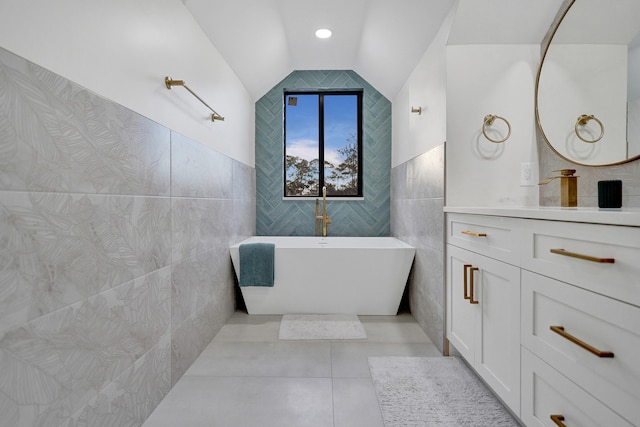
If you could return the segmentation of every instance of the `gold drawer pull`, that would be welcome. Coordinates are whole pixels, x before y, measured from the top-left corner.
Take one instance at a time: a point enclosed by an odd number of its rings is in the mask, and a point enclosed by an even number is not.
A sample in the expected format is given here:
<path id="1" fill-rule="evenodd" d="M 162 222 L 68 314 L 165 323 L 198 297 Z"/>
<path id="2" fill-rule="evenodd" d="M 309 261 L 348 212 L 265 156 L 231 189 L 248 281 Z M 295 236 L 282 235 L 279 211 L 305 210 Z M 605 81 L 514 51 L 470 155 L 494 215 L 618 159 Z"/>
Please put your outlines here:
<path id="1" fill-rule="evenodd" d="M 470 301 L 469 300 L 470 304 L 476 304 L 480 303 L 478 301 L 474 299 L 474 271 L 476 271 L 480 269 L 476 267 L 471 267 L 469 271 L 470 271 L 470 293 L 469 297 Z"/>
<path id="2" fill-rule="evenodd" d="M 551 415 L 550 417 L 551 419 L 557 426 L 562 427 L 566 427 L 566 426 L 562 421 L 566 420 L 564 419 L 566 418 L 562 415 Z"/>
<path id="3" fill-rule="evenodd" d="M 487 234 L 485 233 L 479 233 L 471 231 L 462 231 L 461 233 L 463 234 L 472 236 L 477 237 L 487 237 Z"/>
<path id="4" fill-rule="evenodd" d="M 468 291 L 468 277 L 467 268 L 473 267 L 472 266 L 471 264 L 465 264 L 464 267 L 464 293 L 463 298 L 468 300 L 470 297 Z"/>
<path id="5" fill-rule="evenodd" d="M 566 339 L 583 348 L 589 351 L 595 355 L 602 358 L 614 358 L 614 353 L 612 352 L 599 350 L 592 346 L 565 332 L 564 326 L 550 326 L 550 330 L 560 335 Z"/>
<path id="6" fill-rule="evenodd" d="M 615 263 L 615 258 L 601 258 L 580 254 L 567 251 L 563 249 L 550 249 L 550 252 L 556 254 L 580 259 L 594 262 L 599 263 Z"/>

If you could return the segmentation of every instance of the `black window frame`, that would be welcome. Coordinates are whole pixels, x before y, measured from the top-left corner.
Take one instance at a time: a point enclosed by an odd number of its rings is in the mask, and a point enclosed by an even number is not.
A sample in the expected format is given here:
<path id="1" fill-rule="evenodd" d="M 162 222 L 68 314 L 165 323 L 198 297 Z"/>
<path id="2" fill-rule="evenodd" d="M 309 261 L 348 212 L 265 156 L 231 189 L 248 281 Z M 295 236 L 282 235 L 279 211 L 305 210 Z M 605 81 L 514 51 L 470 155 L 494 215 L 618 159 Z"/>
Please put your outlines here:
<path id="1" fill-rule="evenodd" d="M 283 196 L 288 199 L 316 197 L 322 197 L 322 188 L 325 184 L 324 167 L 324 99 L 325 96 L 347 95 L 356 96 L 357 102 L 357 148 L 358 162 L 357 185 L 357 194 L 353 195 L 331 194 L 327 194 L 327 198 L 359 198 L 363 197 L 363 142 L 364 138 L 363 131 L 363 106 L 364 90 L 360 89 L 350 89 L 348 90 L 284 90 L 283 101 Z M 292 195 L 287 195 L 287 154 L 286 119 L 287 97 L 297 95 L 318 95 L 318 140 L 319 159 L 318 166 L 318 194 Z"/>

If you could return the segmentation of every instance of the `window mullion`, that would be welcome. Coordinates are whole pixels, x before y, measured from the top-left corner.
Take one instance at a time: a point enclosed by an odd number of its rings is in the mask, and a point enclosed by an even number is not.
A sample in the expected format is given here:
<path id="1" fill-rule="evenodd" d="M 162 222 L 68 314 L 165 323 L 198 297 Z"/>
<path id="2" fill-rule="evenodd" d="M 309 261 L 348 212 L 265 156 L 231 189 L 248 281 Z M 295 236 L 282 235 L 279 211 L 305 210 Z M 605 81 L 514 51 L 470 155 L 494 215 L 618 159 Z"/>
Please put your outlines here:
<path id="1" fill-rule="evenodd" d="M 324 94 L 319 94 L 318 98 L 319 106 L 318 110 L 319 112 L 319 149 L 319 177 L 318 196 L 322 196 L 322 189 L 325 184 L 324 167 Z"/>
<path id="2" fill-rule="evenodd" d="M 357 151 L 358 155 L 357 192 L 360 196 L 363 194 L 363 157 L 364 144 L 363 137 L 364 139 L 363 119 L 362 114 L 363 116 L 363 94 L 359 94 L 357 97 L 357 109 L 358 113 L 357 118 Z"/>

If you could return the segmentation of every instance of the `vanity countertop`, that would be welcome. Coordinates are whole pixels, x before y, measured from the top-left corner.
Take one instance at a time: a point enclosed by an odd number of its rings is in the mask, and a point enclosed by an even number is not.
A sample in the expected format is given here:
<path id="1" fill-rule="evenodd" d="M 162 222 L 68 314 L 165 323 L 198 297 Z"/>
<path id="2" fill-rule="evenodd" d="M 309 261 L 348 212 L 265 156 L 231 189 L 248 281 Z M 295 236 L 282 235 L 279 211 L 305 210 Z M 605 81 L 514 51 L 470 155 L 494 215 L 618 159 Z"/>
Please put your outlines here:
<path id="1" fill-rule="evenodd" d="M 629 226 L 640 227 L 640 208 L 604 209 L 585 207 L 571 208 L 549 207 L 458 207 L 444 206 L 444 212 L 455 213 L 475 214 L 496 216 L 563 221 L 590 223 Z"/>

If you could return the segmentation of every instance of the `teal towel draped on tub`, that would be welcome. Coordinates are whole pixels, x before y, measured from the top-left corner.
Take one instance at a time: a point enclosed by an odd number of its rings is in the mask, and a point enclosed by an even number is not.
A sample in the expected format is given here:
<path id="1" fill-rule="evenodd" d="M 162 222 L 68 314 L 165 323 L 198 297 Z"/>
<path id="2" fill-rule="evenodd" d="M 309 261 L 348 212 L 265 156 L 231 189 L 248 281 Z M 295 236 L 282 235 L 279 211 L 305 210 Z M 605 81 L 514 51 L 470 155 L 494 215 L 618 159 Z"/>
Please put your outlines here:
<path id="1" fill-rule="evenodd" d="M 247 286 L 253 286 L 274 287 L 274 266 L 275 244 L 271 243 L 248 243 L 246 244 L 241 244 L 239 248 L 240 266 L 240 272 L 239 285 L 244 287 Z"/>

